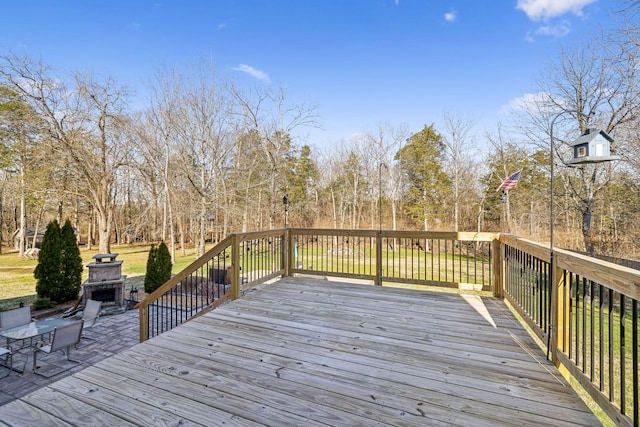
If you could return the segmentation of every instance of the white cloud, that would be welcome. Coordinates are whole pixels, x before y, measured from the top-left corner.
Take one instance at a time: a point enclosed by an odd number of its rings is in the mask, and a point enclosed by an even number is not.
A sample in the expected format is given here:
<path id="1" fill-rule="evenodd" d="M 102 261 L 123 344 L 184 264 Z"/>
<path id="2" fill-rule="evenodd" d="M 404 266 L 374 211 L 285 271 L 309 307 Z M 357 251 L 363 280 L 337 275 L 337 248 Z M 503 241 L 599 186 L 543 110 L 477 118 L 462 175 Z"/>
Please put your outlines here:
<path id="1" fill-rule="evenodd" d="M 519 97 L 514 98 L 509 101 L 507 105 L 503 106 L 500 111 L 501 114 L 508 114 L 521 111 L 524 112 L 539 112 L 548 109 L 548 102 L 549 98 L 547 94 L 543 92 L 536 93 L 527 93 Z"/>
<path id="2" fill-rule="evenodd" d="M 582 13 L 582 9 L 586 6 L 596 1 L 597 0 L 518 0 L 516 8 L 525 12 L 529 19 L 536 21 L 545 20 L 563 15 L 567 13 L 573 13 L 581 17 Z"/>
<path id="3" fill-rule="evenodd" d="M 544 25 L 540 27 L 536 31 L 536 35 L 545 36 L 557 37 L 558 38 L 563 37 L 570 33 L 570 29 L 569 26 L 563 23 L 564 24 L 552 25 Z"/>
<path id="4" fill-rule="evenodd" d="M 262 81 L 269 82 L 270 80 L 269 75 L 264 72 L 256 69 L 248 65 L 241 64 L 233 68 L 233 70 L 243 72 L 257 79 Z"/>
<path id="5" fill-rule="evenodd" d="M 217 25 L 217 29 L 220 30 L 222 30 L 226 28 L 227 26 L 227 24 L 225 23 L 221 23 Z"/>
<path id="6" fill-rule="evenodd" d="M 447 22 L 455 22 L 457 18 L 457 13 L 456 11 L 452 11 L 447 13 L 446 14 L 445 12 L 444 17 Z"/>

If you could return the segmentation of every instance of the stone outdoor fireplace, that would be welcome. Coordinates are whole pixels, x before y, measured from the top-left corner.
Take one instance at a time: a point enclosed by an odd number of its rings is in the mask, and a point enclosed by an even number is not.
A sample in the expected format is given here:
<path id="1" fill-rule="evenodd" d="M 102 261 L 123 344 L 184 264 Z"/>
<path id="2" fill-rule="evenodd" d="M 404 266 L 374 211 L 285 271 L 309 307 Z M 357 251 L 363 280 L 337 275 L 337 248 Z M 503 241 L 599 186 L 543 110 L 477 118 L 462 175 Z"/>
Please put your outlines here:
<path id="1" fill-rule="evenodd" d="M 87 280 L 83 283 L 83 305 L 86 306 L 86 300 L 91 299 L 101 301 L 103 306 L 125 306 L 125 282 L 126 276 L 121 276 L 121 266 L 123 261 L 116 261 L 117 254 L 98 254 L 93 256 L 94 262 L 88 264 L 89 276 Z"/>

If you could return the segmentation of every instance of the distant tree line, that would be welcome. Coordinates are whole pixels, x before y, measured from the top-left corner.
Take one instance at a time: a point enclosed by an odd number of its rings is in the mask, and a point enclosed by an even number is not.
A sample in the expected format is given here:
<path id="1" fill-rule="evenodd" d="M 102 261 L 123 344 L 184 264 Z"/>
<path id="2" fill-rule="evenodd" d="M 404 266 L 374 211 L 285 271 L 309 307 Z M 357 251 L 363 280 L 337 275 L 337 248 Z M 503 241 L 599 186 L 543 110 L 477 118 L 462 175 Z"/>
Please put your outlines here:
<path id="1" fill-rule="evenodd" d="M 0 56 L 0 247 L 17 247 L 21 254 L 27 249 L 26 228 L 41 228 L 54 218 L 61 224 L 69 218 L 81 241 L 102 253 L 110 252 L 110 243 L 167 242 L 172 256 L 191 245 L 198 256 L 204 253 L 206 242 L 218 240 L 232 232 L 284 227 L 283 196 L 288 195 L 289 226 L 339 228 L 504 231 L 546 242 L 549 231 L 550 160 L 555 162 L 554 206 L 557 245 L 613 256 L 632 256 L 638 253 L 640 200 L 639 170 L 640 132 L 640 83 L 637 64 L 639 41 L 635 4 L 621 12 L 620 29 L 585 41 L 582 46 L 561 52 L 536 83 L 535 94 L 514 108 L 507 125 L 500 124 L 481 139 L 475 136 L 473 120 L 446 112 L 442 118 L 426 118 L 422 130 L 381 122 L 376 129 L 321 149 L 305 144 L 300 135 L 321 123 L 315 106 L 292 102 L 284 90 L 268 86 L 242 88 L 232 82 L 219 80 L 208 63 L 190 70 L 160 69 L 149 83 L 150 99 L 142 111 L 131 112 L 131 92 L 110 77 L 79 73 L 66 77 L 44 63 L 12 54 Z M 615 138 L 614 148 L 623 161 L 568 168 L 562 163 L 572 157 L 568 144 L 588 128 L 601 128 Z M 496 190 L 504 178 L 522 168 L 522 177 L 516 188 L 504 194 Z M 551 124 L 555 139 L 550 158 Z"/>

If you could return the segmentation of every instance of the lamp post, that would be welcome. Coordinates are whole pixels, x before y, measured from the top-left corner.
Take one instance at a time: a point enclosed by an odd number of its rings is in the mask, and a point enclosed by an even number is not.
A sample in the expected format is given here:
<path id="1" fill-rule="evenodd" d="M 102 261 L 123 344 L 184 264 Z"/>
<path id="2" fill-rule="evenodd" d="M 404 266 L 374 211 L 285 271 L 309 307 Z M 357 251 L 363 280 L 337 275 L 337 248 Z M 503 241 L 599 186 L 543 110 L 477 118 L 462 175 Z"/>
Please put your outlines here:
<path id="1" fill-rule="evenodd" d="M 284 225 L 286 229 L 288 226 L 288 196 L 289 195 L 285 194 L 282 200 L 284 207 Z"/>
<path id="2" fill-rule="evenodd" d="M 554 163 L 553 159 L 554 153 L 554 140 L 553 131 L 554 125 L 557 119 L 565 113 L 564 111 L 557 114 L 552 121 L 550 125 L 550 262 L 553 263 L 554 249 L 554 202 Z"/>
<path id="3" fill-rule="evenodd" d="M 547 346 L 547 358 L 549 358 L 549 354 L 554 323 L 551 318 L 554 301 L 555 276 L 554 259 L 554 158 L 554 145 L 553 128 L 557 119 L 566 112 L 562 111 L 555 116 L 551 122 L 550 127 L 550 226 L 549 273 L 549 279 L 550 285 L 549 289 L 550 293 L 549 312 L 549 317 L 548 321 L 550 321 L 549 328 Z"/>

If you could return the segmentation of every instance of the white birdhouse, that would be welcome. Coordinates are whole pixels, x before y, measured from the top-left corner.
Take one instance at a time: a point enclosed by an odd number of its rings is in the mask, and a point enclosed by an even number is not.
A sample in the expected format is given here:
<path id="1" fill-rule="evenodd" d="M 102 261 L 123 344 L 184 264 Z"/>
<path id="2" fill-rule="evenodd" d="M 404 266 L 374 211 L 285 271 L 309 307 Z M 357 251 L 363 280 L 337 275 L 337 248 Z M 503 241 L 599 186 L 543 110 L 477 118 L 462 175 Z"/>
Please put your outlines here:
<path id="1" fill-rule="evenodd" d="M 573 148 L 573 159 L 567 162 L 567 164 L 574 164 L 595 163 L 618 160 L 619 156 L 611 155 L 610 145 L 614 140 L 603 130 L 591 128 L 587 130 L 584 134 L 577 139 L 571 144 Z"/>

